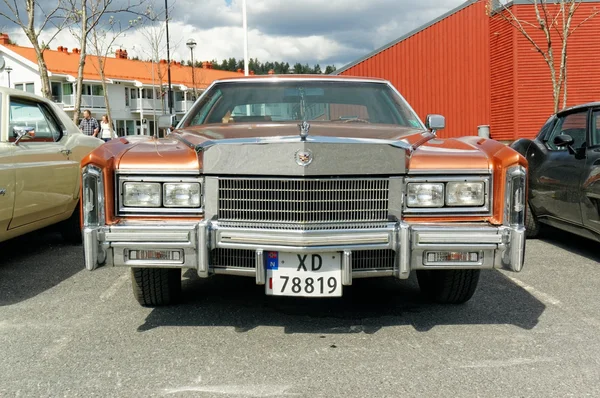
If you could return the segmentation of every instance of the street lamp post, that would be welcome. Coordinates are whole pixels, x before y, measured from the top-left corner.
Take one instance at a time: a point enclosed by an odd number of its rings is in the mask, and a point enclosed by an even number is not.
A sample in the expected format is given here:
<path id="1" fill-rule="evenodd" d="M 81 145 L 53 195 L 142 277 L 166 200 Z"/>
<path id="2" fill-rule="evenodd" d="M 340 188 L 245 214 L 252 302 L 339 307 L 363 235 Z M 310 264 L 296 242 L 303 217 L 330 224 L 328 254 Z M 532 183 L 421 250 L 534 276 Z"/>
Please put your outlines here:
<path id="1" fill-rule="evenodd" d="M 192 78 L 194 101 L 196 98 L 196 86 L 195 79 L 194 62 L 193 51 L 197 44 L 195 40 L 193 39 L 189 39 L 186 43 L 187 47 L 190 49 L 191 55 Z"/>
<path id="2" fill-rule="evenodd" d="M 170 47 L 169 38 L 168 19 L 169 21 L 168 14 L 168 5 L 167 0 L 165 0 L 165 16 L 166 38 L 167 60 L 168 87 L 168 98 L 169 114 L 172 115 L 173 113 L 173 105 L 172 90 L 171 78 L 171 74 Z"/>
<path id="3" fill-rule="evenodd" d="M 10 89 L 11 85 L 10 78 L 10 74 L 12 70 L 13 69 L 9 66 L 8 65 L 5 69 L 6 73 L 7 71 L 8 81 L 8 86 Z"/>

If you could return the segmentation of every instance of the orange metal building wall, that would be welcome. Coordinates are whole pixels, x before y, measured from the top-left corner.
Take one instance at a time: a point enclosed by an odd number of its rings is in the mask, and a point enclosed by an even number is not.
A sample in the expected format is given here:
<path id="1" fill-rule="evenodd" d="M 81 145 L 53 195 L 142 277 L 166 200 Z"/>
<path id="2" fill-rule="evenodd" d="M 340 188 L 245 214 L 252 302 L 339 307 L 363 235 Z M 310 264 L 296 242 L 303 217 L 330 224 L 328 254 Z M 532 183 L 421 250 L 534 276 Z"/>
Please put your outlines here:
<path id="1" fill-rule="evenodd" d="M 516 57 L 514 66 L 515 74 L 515 111 L 516 121 L 515 132 L 512 138 L 527 137 L 535 136 L 543 124 L 553 112 L 553 103 L 552 86 L 549 68 L 539 53 L 535 51 L 531 43 L 521 34 L 517 32 L 515 44 Z M 568 41 L 567 85 L 568 95 L 567 106 L 594 101 L 600 101 L 600 16 L 596 16 L 578 28 Z M 573 17 L 572 26 L 576 26 L 592 13 L 600 7 L 600 2 L 582 2 Z M 526 5 L 516 5 L 514 12 L 518 18 L 533 22 L 536 20 L 534 7 Z M 545 45 L 546 41 L 541 30 L 531 30 L 531 35 L 540 45 Z M 557 35 L 554 39 L 554 50 L 557 67 L 560 61 L 560 41 Z M 562 97 L 559 108 L 562 108 Z"/>
<path id="2" fill-rule="evenodd" d="M 514 60 L 515 56 L 514 45 L 516 30 L 503 19 L 501 15 L 496 15 L 491 17 L 490 22 L 490 45 L 491 67 L 490 73 L 491 79 L 491 103 L 490 134 L 493 139 L 500 140 L 512 140 L 514 136 L 517 123 L 514 115 L 515 109 L 515 85 Z"/>
<path id="3" fill-rule="evenodd" d="M 447 128 L 439 133 L 441 137 L 452 137 L 470 135 L 477 135 L 477 125 L 489 124 L 490 116 L 490 79 L 489 18 L 486 14 L 486 2 L 482 1 L 472 4 L 427 28 L 341 73 L 342 75 L 380 77 L 390 80 L 414 108 L 423 120 L 428 113 L 438 113 L 446 116 Z"/>

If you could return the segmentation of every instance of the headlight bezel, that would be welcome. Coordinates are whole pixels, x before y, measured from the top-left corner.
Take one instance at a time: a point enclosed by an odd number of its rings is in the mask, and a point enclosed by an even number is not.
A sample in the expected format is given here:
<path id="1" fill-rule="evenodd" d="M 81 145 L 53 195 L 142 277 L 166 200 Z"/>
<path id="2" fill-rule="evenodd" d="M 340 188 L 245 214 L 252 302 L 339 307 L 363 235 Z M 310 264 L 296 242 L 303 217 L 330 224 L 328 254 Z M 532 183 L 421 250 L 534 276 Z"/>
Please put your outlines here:
<path id="1" fill-rule="evenodd" d="M 493 174 L 487 174 L 457 175 L 441 176 L 410 176 L 405 179 L 405 186 L 403 213 L 412 217 L 422 217 L 440 215 L 473 216 L 487 216 L 492 215 L 493 203 L 493 196 L 492 192 L 493 184 Z M 441 183 L 444 185 L 444 202 L 442 207 L 412 207 L 408 206 L 408 185 L 417 183 L 424 184 Z M 455 182 L 476 183 L 483 183 L 484 200 L 482 205 L 447 205 L 448 183 L 457 183 Z"/>
<path id="2" fill-rule="evenodd" d="M 178 175 L 158 173 L 154 173 L 146 171 L 142 171 L 134 173 L 130 172 L 125 172 L 117 170 L 115 177 L 115 204 L 117 216 L 130 216 L 134 215 L 149 216 L 188 217 L 194 215 L 201 215 L 204 210 L 204 178 L 200 175 Z M 160 189 L 159 193 L 160 201 L 160 206 L 156 207 L 133 207 L 124 205 L 124 184 L 129 182 L 150 183 L 156 183 L 160 184 Z M 199 201 L 200 205 L 196 207 L 185 207 L 165 206 L 164 193 L 164 184 L 178 184 L 176 183 L 188 184 L 199 184 L 200 188 L 199 191 L 200 197 Z"/>

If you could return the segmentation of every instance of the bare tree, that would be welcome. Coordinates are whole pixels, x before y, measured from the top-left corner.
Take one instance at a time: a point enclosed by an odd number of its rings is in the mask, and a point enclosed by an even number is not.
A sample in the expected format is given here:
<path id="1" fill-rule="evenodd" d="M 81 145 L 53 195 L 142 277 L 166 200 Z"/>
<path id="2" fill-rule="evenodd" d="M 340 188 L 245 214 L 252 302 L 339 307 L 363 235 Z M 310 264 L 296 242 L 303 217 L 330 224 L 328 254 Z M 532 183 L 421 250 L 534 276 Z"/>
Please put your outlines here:
<path id="1" fill-rule="evenodd" d="M 52 98 L 51 88 L 49 80 L 47 64 L 44 58 L 44 51 L 48 49 L 48 45 L 64 28 L 68 22 L 60 1 L 53 9 L 46 9 L 39 4 L 39 1 L 33 0 L 24 0 L 25 15 L 22 15 L 23 0 L 3 0 L 8 10 L 5 12 L 0 10 L 0 15 L 20 27 L 33 46 L 36 55 L 42 87 L 42 95 L 48 99 Z M 46 32 L 51 28 L 55 29 L 47 44 L 40 40 L 40 36 L 42 32 Z M 40 19 L 35 19 L 39 15 Z"/>
<path id="2" fill-rule="evenodd" d="M 71 32 L 78 40 L 80 44 L 80 53 L 78 69 L 77 84 L 73 119 L 77 124 L 80 112 L 83 83 L 83 75 L 87 53 L 87 46 L 91 32 L 106 18 L 121 16 L 125 14 L 130 14 L 136 16 L 141 16 L 145 15 L 144 5 L 147 0 L 129 0 L 126 2 L 122 2 L 111 0 L 63 0 L 65 4 L 65 11 L 68 15 L 71 22 L 70 28 Z"/>
<path id="3" fill-rule="evenodd" d="M 567 101 L 567 79 L 568 41 L 570 37 L 578 28 L 597 15 L 600 11 L 595 9 L 576 25 L 572 25 L 573 17 L 581 4 L 582 0 L 531 0 L 531 4 L 535 10 L 535 21 L 530 21 L 519 17 L 514 13 L 510 3 L 502 3 L 497 0 L 490 0 L 489 9 L 494 17 L 502 18 L 523 35 L 543 58 L 549 68 L 552 82 L 554 111 L 558 113 L 562 91 L 562 107 L 566 107 Z M 533 32 L 542 30 L 544 39 L 536 40 Z M 558 59 L 555 52 L 559 52 Z"/>
<path id="4" fill-rule="evenodd" d="M 114 53 L 114 45 L 117 39 L 127 34 L 126 32 L 140 24 L 142 20 L 141 16 L 131 20 L 125 25 L 111 16 L 105 23 L 98 24 L 92 29 L 88 38 L 91 53 L 97 62 L 91 62 L 100 76 L 103 93 L 106 109 L 106 113 L 110 122 L 109 127 L 112 135 L 113 129 L 111 111 L 105 72 L 106 59 L 108 55 Z"/>

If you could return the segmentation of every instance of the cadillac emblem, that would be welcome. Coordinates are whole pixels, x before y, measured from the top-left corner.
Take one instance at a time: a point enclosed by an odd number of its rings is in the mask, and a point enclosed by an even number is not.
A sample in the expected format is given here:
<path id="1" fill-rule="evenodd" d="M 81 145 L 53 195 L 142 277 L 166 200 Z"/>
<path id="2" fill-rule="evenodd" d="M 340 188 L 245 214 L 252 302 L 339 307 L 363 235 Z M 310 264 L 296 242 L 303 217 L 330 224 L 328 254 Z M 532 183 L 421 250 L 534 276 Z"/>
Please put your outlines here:
<path id="1" fill-rule="evenodd" d="M 308 166 L 313 160 L 313 156 L 311 151 L 307 149 L 303 150 L 298 150 L 295 154 L 295 159 L 297 164 L 304 167 Z"/>

